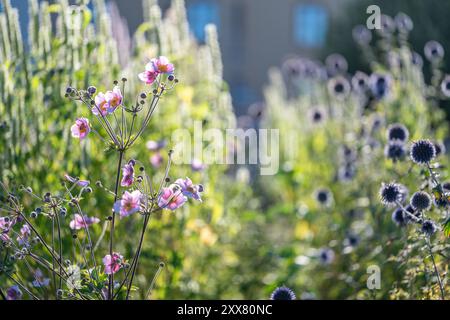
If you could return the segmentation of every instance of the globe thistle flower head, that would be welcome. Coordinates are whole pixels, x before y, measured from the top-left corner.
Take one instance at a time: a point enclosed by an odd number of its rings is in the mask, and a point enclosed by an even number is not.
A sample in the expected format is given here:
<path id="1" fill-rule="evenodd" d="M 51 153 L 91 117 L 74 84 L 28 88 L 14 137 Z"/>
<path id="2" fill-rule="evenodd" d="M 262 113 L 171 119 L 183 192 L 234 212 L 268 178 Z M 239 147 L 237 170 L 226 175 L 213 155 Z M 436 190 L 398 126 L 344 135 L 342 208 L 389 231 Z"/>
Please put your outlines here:
<path id="1" fill-rule="evenodd" d="M 339 181 L 346 182 L 353 180 L 356 174 L 356 168 L 353 164 L 349 163 L 346 163 L 339 168 L 338 173 L 338 177 Z"/>
<path id="2" fill-rule="evenodd" d="M 381 34 L 381 35 L 386 36 L 390 35 L 395 32 L 396 25 L 394 21 L 390 16 L 383 14 L 381 16 L 381 28 L 376 30 Z"/>
<path id="3" fill-rule="evenodd" d="M 375 73 L 370 76 L 370 78 L 369 82 L 371 91 L 374 98 L 379 100 L 385 98 L 390 93 L 391 85 L 392 81 L 390 76 L 388 75 Z"/>
<path id="4" fill-rule="evenodd" d="M 400 12 L 395 16 L 394 20 L 398 31 L 399 30 L 402 33 L 408 33 L 412 31 L 414 27 L 414 25 L 412 19 L 406 14 L 402 12 Z"/>
<path id="5" fill-rule="evenodd" d="M 446 153 L 446 149 L 445 145 L 441 142 L 437 141 L 438 142 L 434 142 L 434 145 L 436 153 L 436 157 L 438 157 Z"/>
<path id="6" fill-rule="evenodd" d="M 393 140 L 395 141 L 390 141 L 386 146 L 384 151 L 385 157 L 394 161 L 394 162 L 403 160 L 405 158 L 406 152 L 406 148 L 404 144 L 400 141 L 398 140 Z"/>
<path id="7" fill-rule="evenodd" d="M 450 182 L 444 182 L 442 185 L 443 189 L 446 191 L 450 191 Z"/>
<path id="8" fill-rule="evenodd" d="M 346 73 L 348 69 L 348 65 L 347 60 L 341 55 L 336 53 L 330 55 L 326 58 L 325 63 L 328 73 L 332 76 L 339 74 L 341 74 Z"/>
<path id="9" fill-rule="evenodd" d="M 450 75 L 446 75 L 441 84 L 441 91 L 444 96 L 448 98 L 449 96 L 450 98 Z"/>
<path id="10" fill-rule="evenodd" d="M 392 141 L 396 140 L 404 143 L 408 140 L 409 136 L 409 131 L 403 124 L 397 123 L 390 125 L 387 130 L 387 140 Z"/>
<path id="11" fill-rule="evenodd" d="M 317 124 L 323 123 L 326 120 L 327 116 L 326 110 L 322 107 L 318 106 L 320 107 L 315 107 L 310 110 L 309 113 L 309 118 L 312 123 Z"/>
<path id="12" fill-rule="evenodd" d="M 415 210 L 410 204 L 409 204 L 404 207 L 405 211 L 403 211 L 404 218 L 406 223 L 408 223 L 415 222 L 416 220 L 421 218 L 421 216 L 420 212 Z M 418 219 L 414 219 L 412 216 L 416 217 Z M 404 212 L 406 211 L 407 213 Z"/>
<path id="13" fill-rule="evenodd" d="M 283 286 L 275 289 L 272 293 L 270 299 L 273 300 L 295 300 L 296 298 L 295 293 L 290 289 L 284 286 Z"/>
<path id="14" fill-rule="evenodd" d="M 354 91 L 360 94 L 364 93 L 368 89 L 369 79 L 368 75 L 363 72 L 359 71 L 357 71 L 353 77 L 352 80 L 352 86 Z"/>
<path id="15" fill-rule="evenodd" d="M 404 190 L 403 186 L 397 183 L 383 183 L 381 187 L 379 192 L 381 201 L 384 205 L 389 206 L 395 206 L 397 203 L 402 201 L 404 197 L 404 193 L 403 195 Z"/>
<path id="16" fill-rule="evenodd" d="M 426 58 L 431 62 L 437 62 L 441 61 L 444 56 L 445 52 L 443 46 L 438 42 L 433 40 L 426 42 L 424 49 L 424 53 Z"/>
<path id="17" fill-rule="evenodd" d="M 332 196 L 331 192 L 327 189 L 318 189 L 315 193 L 315 198 L 318 203 L 323 206 L 328 206 L 331 204 L 332 200 Z"/>
<path id="18" fill-rule="evenodd" d="M 297 78 L 301 76 L 302 76 L 304 69 L 304 64 L 302 59 L 298 58 L 289 58 L 284 62 L 282 66 L 282 70 L 287 77 L 290 78 Z"/>
<path id="19" fill-rule="evenodd" d="M 392 214 L 392 220 L 397 226 L 402 227 L 406 225 L 408 221 L 406 217 L 406 214 L 404 213 L 402 208 L 398 208 L 394 210 Z"/>
<path id="20" fill-rule="evenodd" d="M 421 55 L 416 52 L 412 52 L 411 61 L 411 63 L 419 68 L 422 68 L 423 66 L 423 59 Z"/>
<path id="21" fill-rule="evenodd" d="M 433 234 L 437 232 L 438 228 L 435 223 L 431 220 L 425 220 L 422 224 L 421 230 L 425 235 L 429 237 L 433 235 Z"/>
<path id="22" fill-rule="evenodd" d="M 355 247 L 359 244 L 360 240 L 360 237 L 357 235 L 353 233 L 349 233 L 347 236 L 345 241 L 347 245 L 352 246 L 350 247 Z"/>
<path id="23" fill-rule="evenodd" d="M 416 141 L 412 144 L 410 151 L 410 156 L 413 161 L 417 164 L 422 165 L 426 165 L 428 164 L 435 158 L 436 154 L 436 150 L 434 145 L 431 141 L 424 139 Z"/>
<path id="24" fill-rule="evenodd" d="M 334 261 L 335 255 L 334 251 L 332 249 L 328 248 L 324 248 L 319 251 L 319 260 L 322 264 L 326 265 L 330 264 Z"/>
<path id="25" fill-rule="evenodd" d="M 430 209 L 432 204 L 431 197 L 427 192 L 421 191 L 417 191 L 419 192 L 414 193 L 411 198 L 410 201 L 411 206 L 416 210 L 421 211 L 426 211 Z"/>
<path id="26" fill-rule="evenodd" d="M 372 38 L 372 34 L 370 30 L 368 30 L 366 26 L 360 25 L 358 25 L 353 28 L 352 32 L 352 36 L 354 40 L 358 45 L 365 46 L 369 44 L 371 42 Z"/>
<path id="27" fill-rule="evenodd" d="M 336 76 L 338 77 L 331 78 L 328 83 L 328 90 L 331 96 L 333 96 L 339 99 L 345 99 L 348 95 L 350 91 L 350 86 L 349 82 L 345 78 L 341 76 Z"/>

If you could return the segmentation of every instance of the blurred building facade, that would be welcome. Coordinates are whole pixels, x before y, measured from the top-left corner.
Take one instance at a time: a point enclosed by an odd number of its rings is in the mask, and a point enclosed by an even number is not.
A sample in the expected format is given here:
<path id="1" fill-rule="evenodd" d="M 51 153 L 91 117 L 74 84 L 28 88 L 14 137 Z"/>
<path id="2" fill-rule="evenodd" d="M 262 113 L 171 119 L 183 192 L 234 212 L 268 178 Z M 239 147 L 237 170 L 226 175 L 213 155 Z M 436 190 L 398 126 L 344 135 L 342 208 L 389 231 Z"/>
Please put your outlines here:
<path id="1" fill-rule="evenodd" d="M 217 25 L 224 62 L 224 77 L 229 84 L 237 114 L 244 113 L 249 105 L 262 99 L 262 90 L 267 80 L 267 71 L 272 66 L 279 66 L 284 59 L 290 54 L 299 54 L 311 56 L 317 56 L 325 45 L 330 28 L 332 13 L 336 11 L 336 1 L 329 0 L 185 0 L 191 30 L 199 41 L 204 41 L 204 28 L 206 24 L 213 23 Z M 142 15 L 140 6 L 130 6 L 129 1 L 115 0 L 122 15 L 126 16 L 131 32 L 137 27 L 139 22 L 136 18 Z M 161 7 L 166 10 L 170 5 L 170 0 L 159 0 Z M 140 0 L 135 1 L 140 4 Z"/>
<path id="2" fill-rule="evenodd" d="M 262 89 L 267 80 L 267 71 L 272 66 L 279 66 L 289 54 L 299 54 L 311 56 L 316 56 L 326 44 L 326 40 L 329 33 L 332 13 L 340 11 L 335 9 L 336 1 L 330 0 L 185 0 L 191 30 L 199 41 L 204 41 L 204 28 L 206 24 L 213 23 L 217 25 L 224 62 L 224 77 L 229 84 L 237 114 L 244 113 L 248 105 L 262 100 Z M 108 0 L 116 3 L 121 15 L 126 18 L 131 33 L 135 30 L 143 20 L 142 5 L 141 0 Z M 21 22 L 25 28 L 26 23 L 27 0 L 12 0 L 12 4 L 21 10 Z M 170 0 L 158 0 L 164 11 L 170 6 Z"/>

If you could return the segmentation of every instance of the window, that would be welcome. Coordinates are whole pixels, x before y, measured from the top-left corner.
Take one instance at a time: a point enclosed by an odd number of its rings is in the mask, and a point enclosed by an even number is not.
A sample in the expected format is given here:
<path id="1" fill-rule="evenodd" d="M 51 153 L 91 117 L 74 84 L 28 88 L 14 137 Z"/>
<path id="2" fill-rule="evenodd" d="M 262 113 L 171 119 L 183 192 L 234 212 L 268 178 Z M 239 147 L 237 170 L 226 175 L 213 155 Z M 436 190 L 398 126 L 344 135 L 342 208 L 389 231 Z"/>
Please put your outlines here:
<path id="1" fill-rule="evenodd" d="M 322 47 L 325 43 L 328 26 L 328 14 L 326 10 L 323 6 L 315 4 L 300 4 L 295 7 L 294 12 L 294 19 L 293 23 L 294 31 L 294 40 L 296 44 L 300 46 L 313 48 L 316 47 Z"/>
<path id="2" fill-rule="evenodd" d="M 219 8 L 217 4 L 214 0 L 201 0 L 188 5 L 187 12 L 189 24 L 192 31 L 195 36 L 199 41 L 204 42 L 205 40 L 205 26 L 210 23 L 215 24 L 218 29 L 220 20 L 219 12 Z"/>

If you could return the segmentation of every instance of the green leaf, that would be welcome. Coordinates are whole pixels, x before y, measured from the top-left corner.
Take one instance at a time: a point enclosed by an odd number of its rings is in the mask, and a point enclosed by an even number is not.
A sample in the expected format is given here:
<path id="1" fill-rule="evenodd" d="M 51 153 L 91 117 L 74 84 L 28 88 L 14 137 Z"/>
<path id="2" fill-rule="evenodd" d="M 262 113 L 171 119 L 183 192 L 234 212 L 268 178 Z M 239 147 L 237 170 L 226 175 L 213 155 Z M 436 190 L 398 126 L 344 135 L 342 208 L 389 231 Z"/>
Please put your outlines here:
<path id="1" fill-rule="evenodd" d="M 450 237 L 450 218 L 449 219 L 448 218 L 444 224 L 443 229 L 443 230 L 446 237 Z"/>

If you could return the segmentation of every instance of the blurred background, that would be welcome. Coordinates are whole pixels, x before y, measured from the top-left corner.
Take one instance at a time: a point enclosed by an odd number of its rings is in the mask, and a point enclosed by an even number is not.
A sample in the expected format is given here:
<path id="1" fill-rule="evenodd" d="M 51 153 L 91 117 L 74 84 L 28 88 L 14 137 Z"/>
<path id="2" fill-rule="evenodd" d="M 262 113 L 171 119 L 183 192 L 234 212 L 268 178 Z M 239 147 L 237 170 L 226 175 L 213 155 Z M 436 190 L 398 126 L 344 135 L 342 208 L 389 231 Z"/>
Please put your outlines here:
<path id="1" fill-rule="evenodd" d="M 262 100 L 263 87 L 267 82 L 267 72 L 270 67 L 278 66 L 291 55 L 298 55 L 321 60 L 331 53 L 338 52 L 352 62 L 349 71 L 361 70 L 366 71 L 367 67 L 351 36 L 342 37 L 343 33 L 349 35 L 356 24 L 365 24 L 367 6 L 374 4 L 380 6 L 382 13 L 394 16 L 397 12 L 404 12 L 410 16 L 420 31 L 411 33 L 411 45 L 417 52 L 422 53 L 424 44 L 430 39 L 438 40 L 447 49 L 450 36 L 450 22 L 446 14 L 450 11 L 450 2 L 435 0 L 384 0 L 380 1 L 370 0 L 244 0 L 186 0 L 188 19 L 191 30 L 199 42 L 205 42 L 204 27 L 209 23 L 214 23 L 218 29 L 224 65 L 224 78 L 229 84 L 235 110 L 238 116 L 246 113 L 249 106 Z M 127 1 L 119 0 L 109 0 L 109 9 L 117 12 L 126 19 L 129 34 L 133 33 L 143 21 L 142 1 L 138 0 Z M 21 23 L 25 32 L 27 23 L 27 1 L 19 0 L 12 0 L 12 4 L 20 10 Z M 170 6 L 170 0 L 158 0 L 159 4 L 164 11 Z"/>

